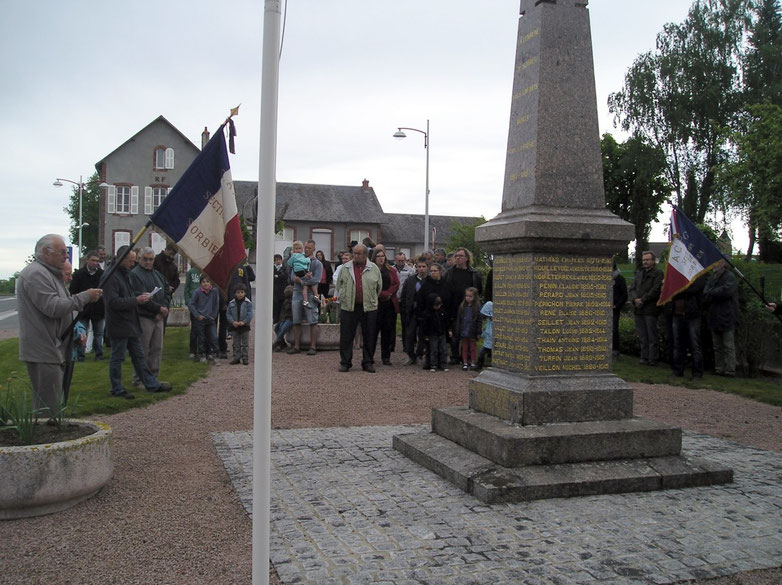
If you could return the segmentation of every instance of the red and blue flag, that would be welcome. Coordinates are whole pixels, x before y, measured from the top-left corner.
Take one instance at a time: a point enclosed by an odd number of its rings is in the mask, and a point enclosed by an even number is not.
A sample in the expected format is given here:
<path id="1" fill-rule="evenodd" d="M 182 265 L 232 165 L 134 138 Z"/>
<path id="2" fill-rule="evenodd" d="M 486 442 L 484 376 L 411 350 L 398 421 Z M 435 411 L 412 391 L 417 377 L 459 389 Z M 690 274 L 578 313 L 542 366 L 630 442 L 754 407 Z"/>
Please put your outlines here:
<path id="1" fill-rule="evenodd" d="M 190 260 L 222 290 L 226 289 L 232 269 L 245 260 L 246 256 L 224 134 L 224 124 L 206 145 L 149 220 L 166 234 Z"/>
<path id="2" fill-rule="evenodd" d="M 668 262 L 666 268 L 661 292 L 657 305 L 662 305 L 671 300 L 673 296 L 686 289 L 702 274 L 713 268 L 716 263 L 724 257 L 717 247 L 680 211 L 674 207 L 672 212 L 671 229 L 671 241 L 669 249 Z"/>

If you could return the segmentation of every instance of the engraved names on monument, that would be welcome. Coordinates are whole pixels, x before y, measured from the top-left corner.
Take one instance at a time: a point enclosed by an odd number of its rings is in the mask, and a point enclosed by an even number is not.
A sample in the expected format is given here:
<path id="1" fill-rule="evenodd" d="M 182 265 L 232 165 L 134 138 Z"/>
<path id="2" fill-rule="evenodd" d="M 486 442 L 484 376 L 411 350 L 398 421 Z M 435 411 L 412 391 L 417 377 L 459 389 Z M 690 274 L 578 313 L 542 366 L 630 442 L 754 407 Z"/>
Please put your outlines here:
<path id="1" fill-rule="evenodd" d="M 531 374 L 588 372 L 609 372 L 609 354 L 608 335 L 611 313 L 611 258 L 525 253 L 515 255 L 504 255 L 495 259 L 495 323 L 494 365 L 507 371 Z"/>

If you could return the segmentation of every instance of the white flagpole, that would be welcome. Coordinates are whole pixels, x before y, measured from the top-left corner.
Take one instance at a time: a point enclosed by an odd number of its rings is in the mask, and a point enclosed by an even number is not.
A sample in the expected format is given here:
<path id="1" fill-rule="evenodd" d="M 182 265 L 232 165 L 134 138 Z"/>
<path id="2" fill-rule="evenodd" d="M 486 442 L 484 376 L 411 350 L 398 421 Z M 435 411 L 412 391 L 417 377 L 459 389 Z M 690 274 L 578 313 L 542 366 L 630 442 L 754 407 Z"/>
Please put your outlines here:
<path id="1" fill-rule="evenodd" d="M 253 500 L 252 585 L 269 585 L 270 521 L 270 470 L 272 361 L 271 355 L 273 255 L 276 190 L 276 155 L 281 4 L 280 0 L 265 0 L 263 25 L 261 115 L 258 193 L 256 262 L 257 270 L 254 379 L 253 438 Z"/>

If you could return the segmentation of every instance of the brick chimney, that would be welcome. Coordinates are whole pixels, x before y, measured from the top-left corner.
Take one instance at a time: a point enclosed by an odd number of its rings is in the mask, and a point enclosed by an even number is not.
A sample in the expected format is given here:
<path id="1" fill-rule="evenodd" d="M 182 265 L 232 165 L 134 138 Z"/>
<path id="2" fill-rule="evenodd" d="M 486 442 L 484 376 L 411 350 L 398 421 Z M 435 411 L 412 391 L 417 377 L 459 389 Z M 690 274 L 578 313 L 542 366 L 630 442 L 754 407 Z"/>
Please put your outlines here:
<path id="1" fill-rule="evenodd" d="M 362 186 L 364 193 L 369 193 L 369 181 L 366 179 L 364 179 L 362 183 Z"/>
<path id="2" fill-rule="evenodd" d="M 201 140 L 201 148 L 203 149 L 208 142 L 210 138 L 210 134 L 206 126 L 205 127 L 203 133 L 202 131 Z"/>

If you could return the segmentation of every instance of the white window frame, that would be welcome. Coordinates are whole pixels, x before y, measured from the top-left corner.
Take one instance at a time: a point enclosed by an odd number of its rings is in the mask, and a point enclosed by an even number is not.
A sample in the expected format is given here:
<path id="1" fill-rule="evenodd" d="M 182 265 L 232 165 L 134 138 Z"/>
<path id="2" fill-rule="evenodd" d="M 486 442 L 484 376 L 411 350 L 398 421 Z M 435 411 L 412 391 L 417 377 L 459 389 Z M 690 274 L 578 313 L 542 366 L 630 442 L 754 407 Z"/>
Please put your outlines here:
<path id="1" fill-rule="evenodd" d="M 121 214 L 129 214 L 131 207 L 131 187 L 126 185 L 121 185 L 119 186 L 115 186 L 115 204 L 114 213 Z"/>
<path id="2" fill-rule="evenodd" d="M 153 214 L 161 204 L 171 189 L 166 187 L 150 187 L 145 187 L 144 202 L 144 214 L 149 215 Z"/>
<path id="3" fill-rule="evenodd" d="M 161 146 L 154 148 L 154 159 L 153 168 L 156 170 L 165 170 L 166 166 L 166 148 Z"/>
<path id="4" fill-rule="evenodd" d="M 348 245 L 352 241 L 356 241 L 358 244 L 362 243 L 363 239 L 370 236 L 370 232 L 365 230 L 359 229 L 351 229 L 349 232 Z"/>

